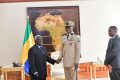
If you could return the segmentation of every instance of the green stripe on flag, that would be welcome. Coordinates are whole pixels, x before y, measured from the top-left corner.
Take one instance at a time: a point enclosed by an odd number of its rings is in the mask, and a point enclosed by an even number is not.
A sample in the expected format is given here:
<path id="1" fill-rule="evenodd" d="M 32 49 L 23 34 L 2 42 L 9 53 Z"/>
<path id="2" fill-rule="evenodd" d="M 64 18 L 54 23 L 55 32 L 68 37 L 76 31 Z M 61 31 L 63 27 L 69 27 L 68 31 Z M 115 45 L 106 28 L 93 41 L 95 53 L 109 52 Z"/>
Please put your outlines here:
<path id="1" fill-rule="evenodd" d="M 31 27 L 29 21 L 29 19 L 27 19 L 27 23 L 25 32 L 23 45 L 24 47 L 24 45 L 28 39 L 30 35 L 31 31 L 32 33 Z"/>

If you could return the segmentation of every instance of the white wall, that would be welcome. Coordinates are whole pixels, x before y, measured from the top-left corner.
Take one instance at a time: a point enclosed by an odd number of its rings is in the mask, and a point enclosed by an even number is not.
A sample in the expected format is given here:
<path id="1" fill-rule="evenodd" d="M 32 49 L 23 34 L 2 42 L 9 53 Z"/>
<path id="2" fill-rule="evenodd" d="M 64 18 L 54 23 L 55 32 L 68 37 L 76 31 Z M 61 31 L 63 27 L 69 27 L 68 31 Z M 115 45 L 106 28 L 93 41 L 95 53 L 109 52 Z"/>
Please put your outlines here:
<path id="1" fill-rule="evenodd" d="M 120 31 L 120 21 L 119 23 L 120 19 L 120 1 L 111 0 L 111 1 L 105 0 L 107 1 L 103 0 L 99 0 L 101 1 L 87 1 L 83 2 L 85 1 L 80 2 L 80 11 L 81 21 L 80 19 L 81 23 L 81 28 L 82 44 L 82 53 L 83 57 L 82 61 L 87 61 L 85 60 L 89 61 L 87 60 L 96 61 L 98 56 L 102 60 L 104 60 L 106 48 L 107 48 L 108 40 L 109 39 L 108 32 L 108 27 L 111 25 L 116 25 L 119 29 Z M 120 35 L 120 32 L 118 32 L 119 33 Z"/>
<path id="2" fill-rule="evenodd" d="M 70 6 L 79 5 L 80 7 L 80 20 L 81 32 L 82 50 L 82 57 L 81 61 L 83 62 L 90 61 L 95 61 L 97 57 L 100 57 L 103 61 L 104 59 L 105 53 L 107 45 L 107 42 L 109 38 L 107 34 L 107 30 L 110 25 L 115 25 L 119 27 L 120 27 L 119 18 L 120 20 L 120 1 L 113 1 L 115 0 L 109 1 L 101 1 L 89 0 L 83 1 L 83 0 L 81 1 L 72 1 L 66 2 L 68 1 L 50 2 L 34 2 L 8 3 L 0 3 L 0 38 L 0 65 L 6 65 L 10 64 L 14 61 L 20 61 L 20 57 L 21 53 L 22 44 L 24 36 L 24 33 L 26 25 L 26 7 L 30 7 L 57 6 Z"/>

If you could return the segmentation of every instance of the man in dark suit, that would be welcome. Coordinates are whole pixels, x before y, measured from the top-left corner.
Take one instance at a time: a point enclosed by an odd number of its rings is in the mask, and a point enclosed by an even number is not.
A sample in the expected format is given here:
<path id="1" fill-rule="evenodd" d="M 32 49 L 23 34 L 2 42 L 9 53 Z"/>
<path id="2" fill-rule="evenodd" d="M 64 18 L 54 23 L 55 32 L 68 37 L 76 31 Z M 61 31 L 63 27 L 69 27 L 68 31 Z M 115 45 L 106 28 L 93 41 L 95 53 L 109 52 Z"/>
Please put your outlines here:
<path id="1" fill-rule="evenodd" d="M 46 80 L 47 73 L 46 68 L 46 61 L 47 61 L 52 64 L 56 63 L 58 61 L 51 59 L 53 58 L 48 57 L 47 55 L 47 51 L 45 47 L 43 46 L 41 46 L 42 41 L 42 37 L 39 35 L 38 35 L 34 37 L 35 41 L 35 45 L 34 46 L 30 48 L 28 55 L 28 59 L 30 66 L 30 76 L 31 80 Z"/>
<path id="2" fill-rule="evenodd" d="M 110 26 L 108 32 L 110 37 L 113 37 L 111 38 L 110 39 L 108 45 L 108 47 L 106 53 L 106 57 L 104 62 L 105 66 L 109 69 L 110 77 L 111 80 L 120 80 L 120 38 L 118 34 L 117 33 L 117 27 L 115 26 Z"/>

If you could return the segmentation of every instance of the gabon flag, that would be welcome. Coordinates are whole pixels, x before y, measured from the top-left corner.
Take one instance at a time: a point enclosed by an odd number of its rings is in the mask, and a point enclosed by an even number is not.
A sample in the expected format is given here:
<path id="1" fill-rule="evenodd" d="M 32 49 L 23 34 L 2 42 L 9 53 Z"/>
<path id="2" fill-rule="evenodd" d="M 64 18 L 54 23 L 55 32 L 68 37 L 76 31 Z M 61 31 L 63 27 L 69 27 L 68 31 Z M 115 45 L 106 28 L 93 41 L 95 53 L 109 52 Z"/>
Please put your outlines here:
<path id="1" fill-rule="evenodd" d="M 29 23 L 29 18 L 28 16 L 27 21 L 26 28 L 24 38 L 22 50 L 21 61 L 22 65 L 24 66 L 24 70 L 26 74 L 29 74 L 29 69 L 30 65 L 29 67 L 28 56 L 28 52 L 29 50 L 35 43 L 33 35 L 31 28 L 30 21 Z"/>

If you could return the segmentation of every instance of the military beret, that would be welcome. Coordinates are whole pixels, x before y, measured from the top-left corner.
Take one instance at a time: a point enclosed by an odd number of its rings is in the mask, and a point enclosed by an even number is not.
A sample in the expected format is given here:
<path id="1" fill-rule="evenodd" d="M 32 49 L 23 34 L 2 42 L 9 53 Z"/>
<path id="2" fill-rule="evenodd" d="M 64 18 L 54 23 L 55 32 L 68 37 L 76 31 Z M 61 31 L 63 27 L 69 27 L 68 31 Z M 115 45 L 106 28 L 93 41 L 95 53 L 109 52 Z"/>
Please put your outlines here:
<path id="1" fill-rule="evenodd" d="M 66 29 L 68 27 L 75 27 L 75 22 L 68 20 L 69 21 L 65 21 L 65 25 Z"/>

